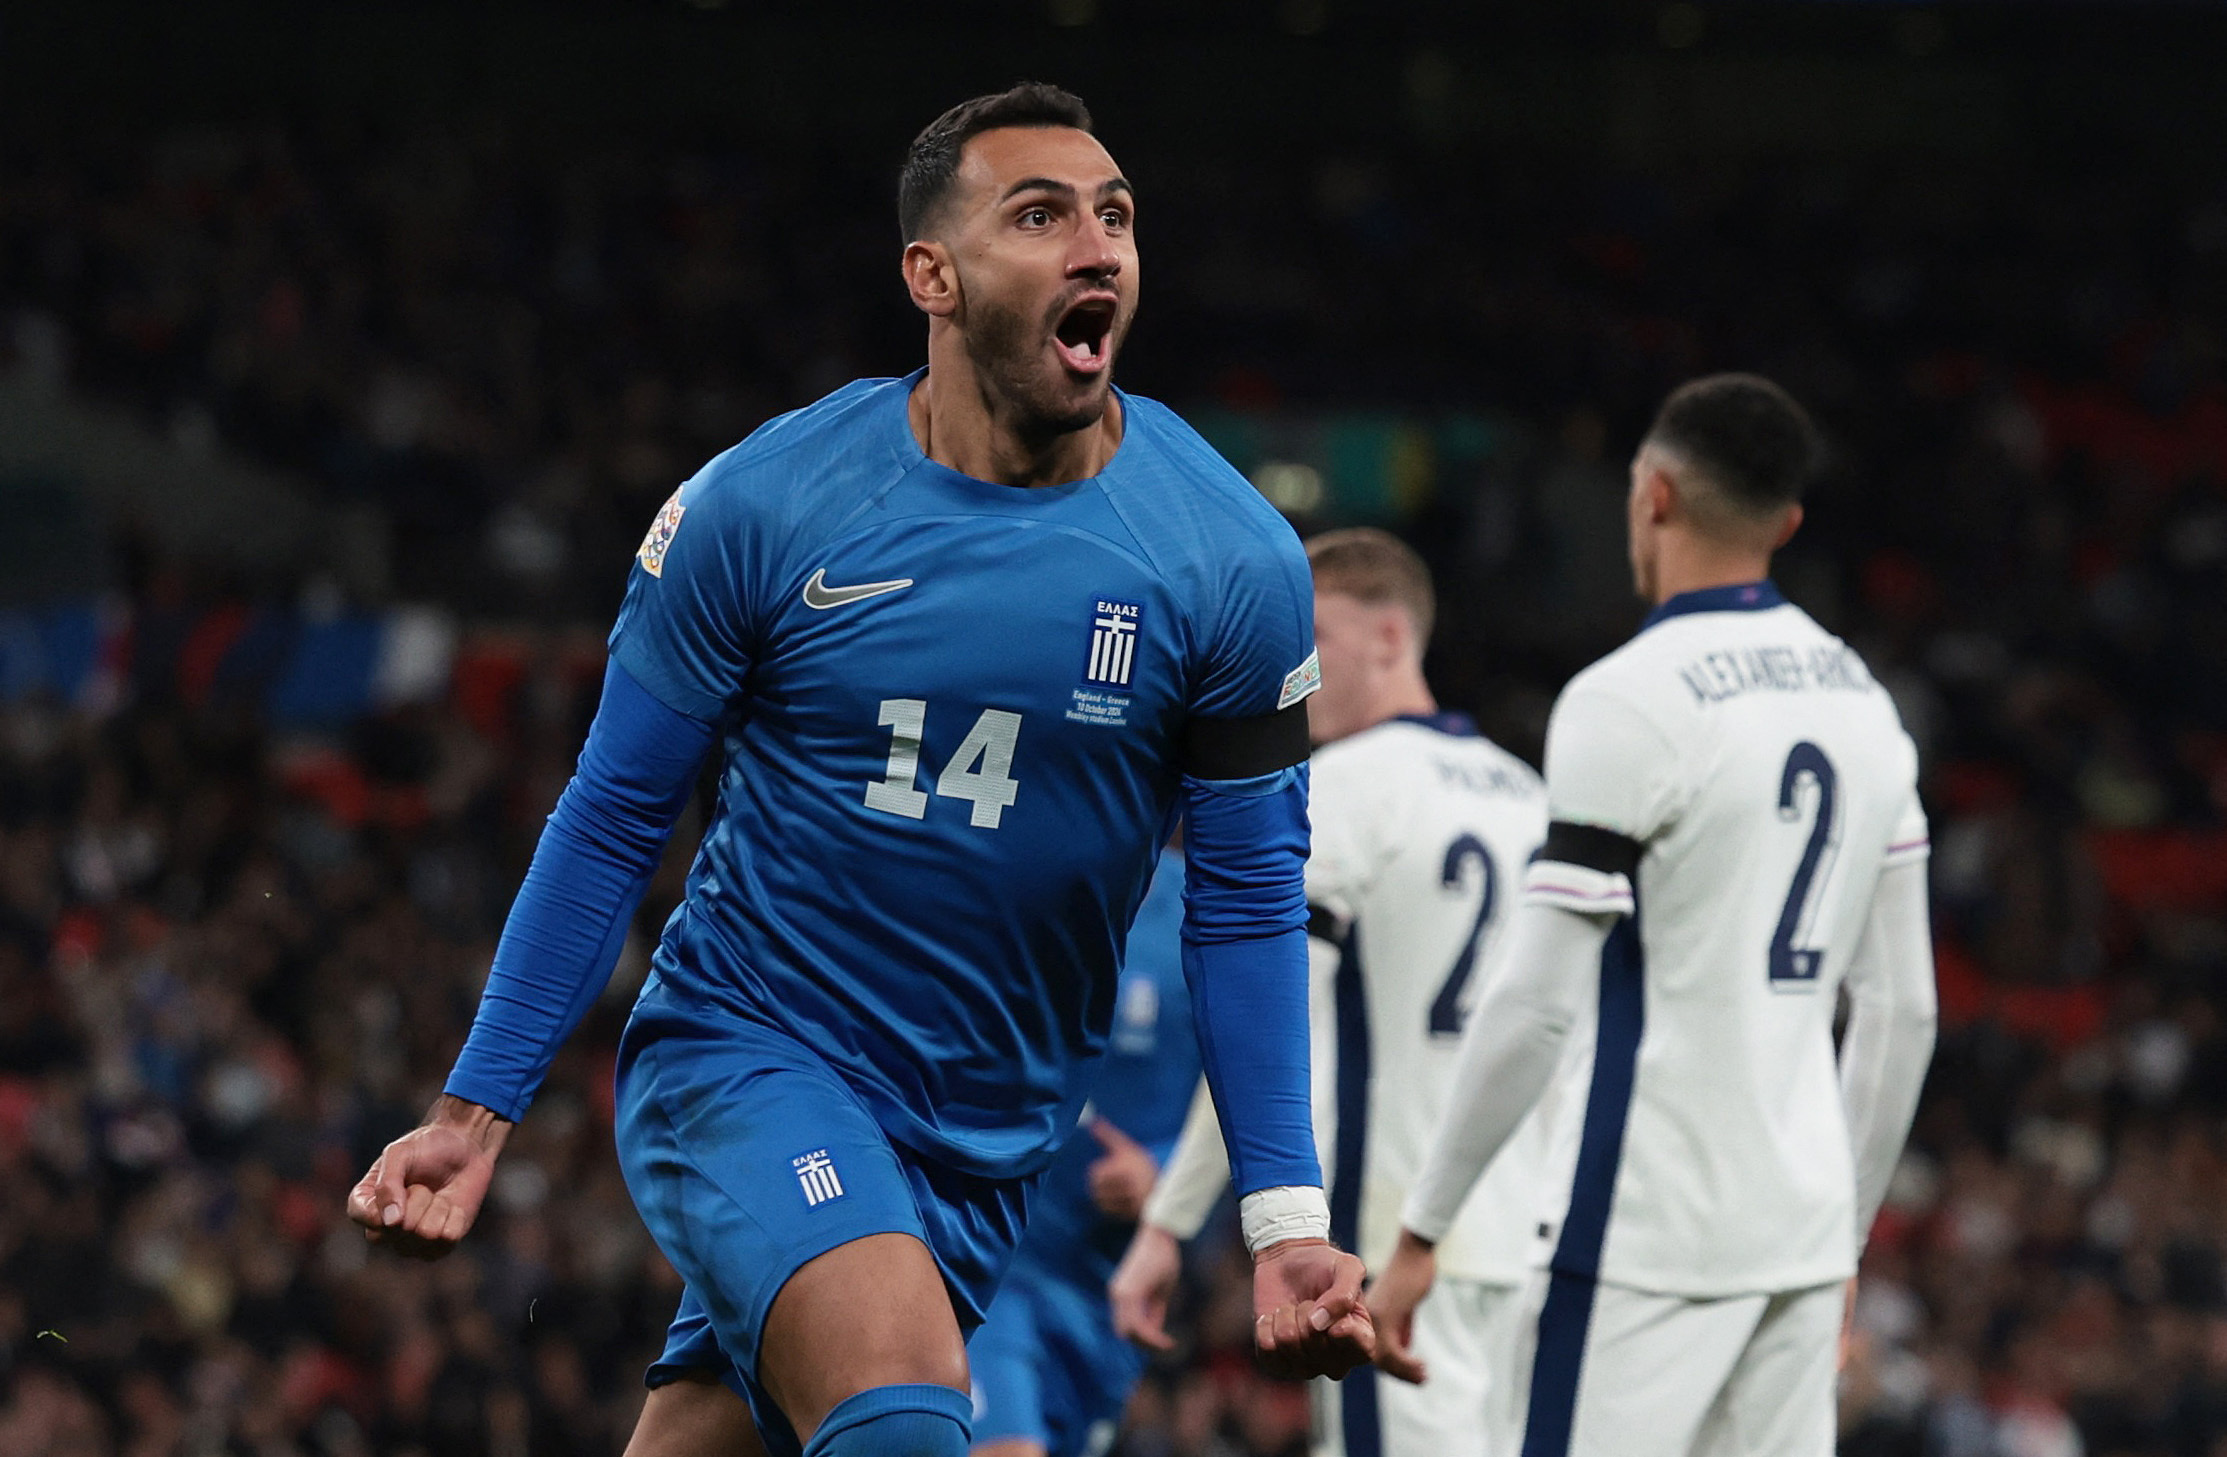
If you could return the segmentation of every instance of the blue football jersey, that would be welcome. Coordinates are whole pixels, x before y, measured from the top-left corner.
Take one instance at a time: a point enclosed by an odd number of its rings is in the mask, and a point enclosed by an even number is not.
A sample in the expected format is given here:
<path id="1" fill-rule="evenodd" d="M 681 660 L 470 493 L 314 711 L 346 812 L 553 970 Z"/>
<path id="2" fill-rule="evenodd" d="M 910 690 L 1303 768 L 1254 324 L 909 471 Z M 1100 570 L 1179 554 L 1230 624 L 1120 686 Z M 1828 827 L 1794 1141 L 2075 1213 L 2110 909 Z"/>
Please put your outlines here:
<path id="1" fill-rule="evenodd" d="M 641 548 L 610 644 L 618 663 L 671 708 L 722 726 L 726 752 L 716 815 L 654 960 L 656 976 L 676 991 L 779 1025 L 829 1059 L 896 1141 L 967 1173 L 1006 1178 L 1038 1168 L 1073 1125 L 1113 1022 L 1121 948 L 1178 798 L 1180 737 L 1191 718 L 1253 718 L 1285 708 L 1313 686 L 1311 575 L 1295 535 L 1258 494 L 1165 406 L 1124 393 L 1125 438 L 1100 476 L 1052 487 L 1015 488 L 974 480 L 924 457 L 906 415 L 915 376 L 857 383 L 766 426 L 707 465 L 668 502 Z"/>

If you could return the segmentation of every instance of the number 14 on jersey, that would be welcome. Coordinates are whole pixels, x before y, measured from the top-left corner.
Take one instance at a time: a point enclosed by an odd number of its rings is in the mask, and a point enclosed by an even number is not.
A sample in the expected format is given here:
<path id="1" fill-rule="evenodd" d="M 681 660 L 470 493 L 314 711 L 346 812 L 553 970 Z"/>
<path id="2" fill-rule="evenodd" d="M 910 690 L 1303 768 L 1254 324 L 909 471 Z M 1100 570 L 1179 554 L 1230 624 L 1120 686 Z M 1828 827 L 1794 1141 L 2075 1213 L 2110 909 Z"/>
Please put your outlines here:
<path id="1" fill-rule="evenodd" d="M 976 828 L 999 829 L 1004 810 L 1016 802 L 1019 786 L 1010 773 L 1022 719 L 1021 714 L 993 708 L 983 710 L 955 752 L 951 764 L 934 778 L 936 796 L 971 802 L 970 824 Z M 893 731 L 884 778 L 867 785 L 863 801 L 869 809 L 916 820 L 925 819 L 930 794 L 916 787 L 929 704 L 921 699 L 884 699 L 879 706 L 879 724 Z"/>

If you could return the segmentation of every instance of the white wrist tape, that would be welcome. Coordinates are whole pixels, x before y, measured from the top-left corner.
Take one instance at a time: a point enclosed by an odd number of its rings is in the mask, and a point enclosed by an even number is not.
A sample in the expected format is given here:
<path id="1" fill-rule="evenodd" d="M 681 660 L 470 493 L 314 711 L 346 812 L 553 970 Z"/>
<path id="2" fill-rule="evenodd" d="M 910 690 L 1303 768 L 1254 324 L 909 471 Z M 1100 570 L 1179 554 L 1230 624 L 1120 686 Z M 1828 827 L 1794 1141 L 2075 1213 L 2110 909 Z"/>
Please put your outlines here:
<path id="1" fill-rule="evenodd" d="M 1323 1189 L 1312 1186 L 1276 1186 L 1245 1195 L 1240 1202 L 1241 1229 L 1248 1252 L 1255 1254 L 1273 1245 L 1297 1239 L 1329 1239 L 1330 1217 Z"/>

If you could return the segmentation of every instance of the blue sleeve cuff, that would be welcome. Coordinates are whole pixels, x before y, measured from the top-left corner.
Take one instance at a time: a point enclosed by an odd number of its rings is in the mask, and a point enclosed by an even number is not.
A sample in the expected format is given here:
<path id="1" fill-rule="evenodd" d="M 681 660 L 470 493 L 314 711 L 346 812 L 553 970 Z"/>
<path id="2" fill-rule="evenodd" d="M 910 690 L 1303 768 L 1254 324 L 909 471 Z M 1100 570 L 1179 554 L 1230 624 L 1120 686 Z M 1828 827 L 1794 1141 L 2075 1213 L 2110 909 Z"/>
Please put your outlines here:
<path id="1" fill-rule="evenodd" d="M 1221 1120 L 1235 1186 L 1240 1196 L 1266 1187 L 1322 1184 L 1313 1135 L 1309 1066 L 1307 920 L 1303 873 L 1308 847 L 1305 765 L 1251 780 L 1224 782 L 1186 780 L 1186 913 L 1183 932 L 1184 958 L 1203 1064 Z"/>
<path id="2" fill-rule="evenodd" d="M 601 703 L 572 779 L 551 815 L 502 933 L 475 1022 L 444 1089 L 515 1121 L 529 1104 L 556 1052 L 607 983 L 631 921 L 715 735 L 712 727 L 664 705 L 613 659 L 607 669 Z"/>

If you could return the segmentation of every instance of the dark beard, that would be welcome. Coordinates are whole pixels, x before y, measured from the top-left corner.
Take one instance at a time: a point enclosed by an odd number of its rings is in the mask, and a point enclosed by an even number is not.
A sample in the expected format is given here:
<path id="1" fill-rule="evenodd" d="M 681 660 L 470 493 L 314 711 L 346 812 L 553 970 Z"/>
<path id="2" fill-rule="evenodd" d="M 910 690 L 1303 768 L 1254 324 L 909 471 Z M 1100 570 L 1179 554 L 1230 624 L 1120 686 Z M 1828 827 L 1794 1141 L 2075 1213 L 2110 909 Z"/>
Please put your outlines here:
<path id="1" fill-rule="evenodd" d="M 1031 321 L 1017 311 L 992 302 L 974 305 L 963 333 L 966 352 L 986 393 L 1016 416 L 1015 428 L 1024 441 L 1042 443 L 1095 425 L 1104 415 L 1107 391 L 1099 388 L 1079 406 L 1065 397 L 1057 366 L 1043 363 L 1039 342 L 1057 320 Z"/>

